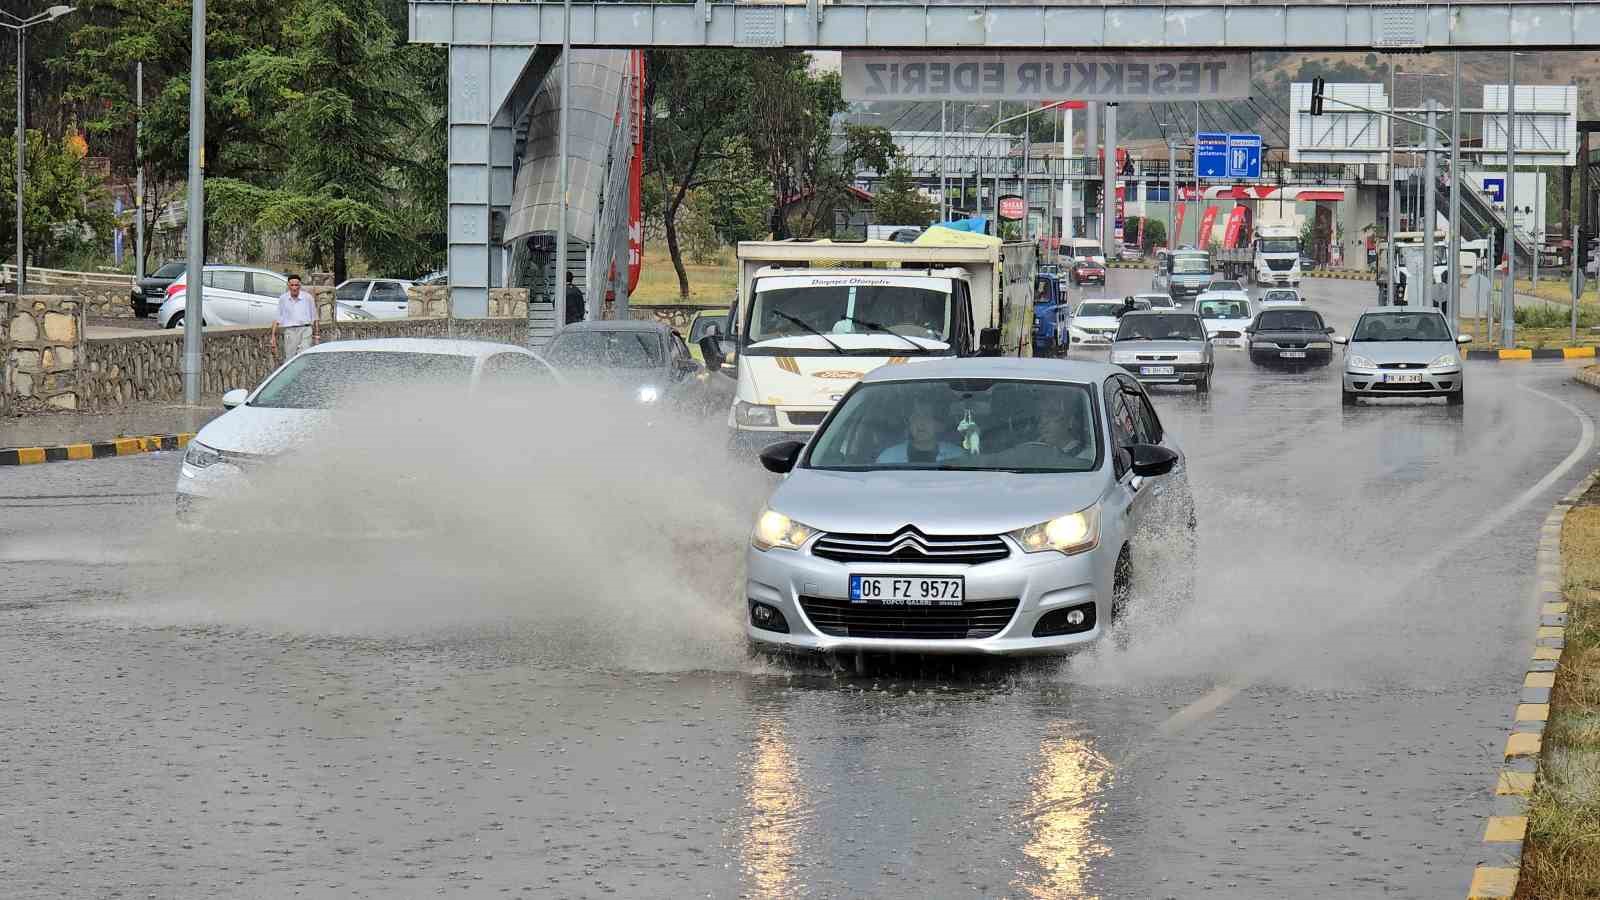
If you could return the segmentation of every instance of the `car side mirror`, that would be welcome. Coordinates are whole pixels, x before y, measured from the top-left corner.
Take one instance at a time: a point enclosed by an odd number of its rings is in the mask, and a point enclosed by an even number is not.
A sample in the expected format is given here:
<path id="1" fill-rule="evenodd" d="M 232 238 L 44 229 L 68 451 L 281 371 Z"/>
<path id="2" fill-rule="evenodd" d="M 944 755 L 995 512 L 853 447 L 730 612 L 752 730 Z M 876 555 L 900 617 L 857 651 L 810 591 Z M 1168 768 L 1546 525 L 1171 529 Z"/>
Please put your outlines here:
<path id="1" fill-rule="evenodd" d="M 979 333 L 978 352 L 980 356 L 1000 356 L 1001 329 L 990 327 L 981 329 Z"/>
<path id="2" fill-rule="evenodd" d="M 1348 338 L 1338 335 L 1334 335 L 1332 339 L 1333 343 L 1344 345 L 1348 344 Z"/>
<path id="3" fill-rule="evenodd" d="M 222 404 L 225 409 L 233 409 L 238 407 L 244 405 L 248 397 L 249 393 L 246 389 L 234 389 L 225 393 L 222 398 Z"/>
<path id="4" fill-rule="evenodd" d="M 1335 333 L 1335 328 L 1332 326 L 1325 326 L 1324 332 L 1331 335 Z"/>
<path id="5" fill-rule="evenodd" d="M 1473 338 L 1469 335 L 1462 334 L 1456 337 L 1456 343 L 1459 345 L 1464 345 L 1472 342 Z"/>
<path id="6" fill-rule="evenodd" d="M 760 452 L 759 457 L 761 463 L 768 471 L 778 474 L 786 474 L 793 469 L 804 446 L 804 442 L 793 440 L 775 443 L 770 445 Z"/>
<path id="7" fill-rule="evenodd" d="M 707 369 L 714 372 L 720 370 L 725 363 L 725 356 L 720 335 L 714 334 L 709 334 L 697 341 Z"/>
<path id="8" fill-rule="evenodd" d="M 1131 449 L 1133 475 L 1141 477 L 1151 477 L 1167 474 L 1174 468 L 1179 458 L 1178 454 L 1169 448 L 1154 444 L 1134 444 Z"/>

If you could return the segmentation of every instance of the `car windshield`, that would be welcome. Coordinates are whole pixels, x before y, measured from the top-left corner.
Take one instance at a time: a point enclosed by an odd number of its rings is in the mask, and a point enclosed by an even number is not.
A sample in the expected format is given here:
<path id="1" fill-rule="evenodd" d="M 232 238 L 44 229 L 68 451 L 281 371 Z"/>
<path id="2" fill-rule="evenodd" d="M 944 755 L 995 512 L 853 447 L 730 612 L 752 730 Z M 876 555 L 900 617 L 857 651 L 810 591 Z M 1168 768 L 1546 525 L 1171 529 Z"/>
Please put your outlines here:
<path id="1" fill-rule="evenodd" d="M 1263 238 L 1259 242 L 1259 251 L 1264 253 L 1283 254 L 1297 254 L 1300 249 L 1298 240 L 1294 238 L 1287 238 L 1267 239 Z"/>
<path id="2" fill-rule="evenodd" d="M 1206 336 L 1202 323 L 1194 316 L 1188 314 L 1154 315 L 1130 315 L 1123 318 L 1116 336 L 1116 341 L 1152 340 L 1205 341 Z"/>
<path id="3" fill-rule="evenodd" d="M 1422 342 L 1446 342 L 1452 340 L 1448 327 L 1443 316 L 1432 312 L 1388 313 L 1363 315 L 1357 325 L 1351 340 L 1355 342 L 1417 341 Z"/>
<path id="4" fill-rule="evenodd" d="M 1274 290 L 1266 292 L 1263 298 L 1263 302 L 1299 302 L 1299 296 L 1293 291 Z"/>
<path id="5" fill-rule="evenodd" d="M 863 384 L 850 393 L 814 440 L 806 465 L 815 469 L 864 471 L 887 470 L 944 470 L 1055 473 L 1092 471 L 1101 465 L 1101 442 L 1092 394 L 1087 385 L 990 379 L 940 379 Z"/>
<path id="6" fill-rule="evenodd" d="M 170 262 L 163 265 L 154 272 L 151 277 L 162 278 L 175 278 L 185 272 L 186 268 L 186 263 L 182 262 Z"/>
<path id="7" fill-rule="evenodd" d="M 1074 315 L 1086 317 L 1114 317 L 1123 309 L 1124 304 L 1120 302 L 1102 301 L 1084 302 L 1080 304 Z"/>
<path id="8" fill-rule="evenodd" d="M 1180 274 L 1202 274 L 1210 272 L 1210 265 L 1207 258 L 1191 256 L 1176 256 L 1172 262 L 1172 272 Z"/>
<path id="9" fill-rule="evenodd" d="M 562 368 L 591 369 L 644 369 L 664 366 L 664 348 L 659 334 L 645 331 L 569 331 L 559 334 L 549 346 L 546 355 L 552 364 Z"/>
<path id="10" fill-rule="evenodd" d="M 1256 326 L 1257 330 L 1268 331 L 1323 331 L 1325 327 L 1319 315 L 1315 312 L 1303 310 L 1275 310 L 1261 313 Z"/>
<path id="11" fill-rule="evenodd" d="M 1241 291 L 1243 290 L 1239 283 L 1235 281 L 1222 280 L 1224 281 L 1214 281 L 1210 286 L 1210 291 Z"/>
<path id="12" fill-rule="evenodd" d="M 782 279 L 777 285 L 764 289 L 758 284 L 750 320 L 749 342 L 754 343 L 779 338 L 804 336 L 819 332 L 823 335 L 892 333 L 910 337 L 948 342 L 952 318 L 949 292 L 928 286 L 889 283 L 863 284 L 860 277 L 843 276 L 838 278 Z"/>
<path id="13" fill-rule="evenodd" d="M 1211 319 L 1236 319 L 1249 318 L 1249 307 L 1247 301 L 1228 299 L 1211 299 L 1200 301 L 1197 305 L 1197 311 L 1202 318 Z"/>
<path id="14" fill-rule="evenodd" d="M 1076 245 L 1070 248 L 1072 255 L 1076 257 L 1091 257 L 1104 255 L 1102 248 L 1098 245 Z"/>
<path id="15" fill-rule="evenodd" d="M 367 351 L 301 353 L 266 383 L 249 405 L 257 407 L 299 409 L 324 409 L 347 405 L 356 397 L 368 392 L 399 387 L 465 387 L 469 382 L 474 364 L 474 357 L 446 354 Z"/>

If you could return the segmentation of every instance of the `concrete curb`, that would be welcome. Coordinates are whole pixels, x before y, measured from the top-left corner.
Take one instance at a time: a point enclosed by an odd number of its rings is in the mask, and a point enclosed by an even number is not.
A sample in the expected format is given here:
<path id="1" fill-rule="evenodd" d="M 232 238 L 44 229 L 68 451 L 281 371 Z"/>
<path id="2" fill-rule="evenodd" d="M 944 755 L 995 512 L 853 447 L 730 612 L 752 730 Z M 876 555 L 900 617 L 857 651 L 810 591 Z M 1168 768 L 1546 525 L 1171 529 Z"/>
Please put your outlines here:
<path id="1" fill-rule="evenodd" d="M 1597 347 L 1571 347 L 1569 348 L 1546 348 L 1532 349 L 1522 348 L 1491 350 L 1468 350 L 1465 357 L 1470 360 L 1539 360 L 1585 358 L 1596 358 Z"/>
<path id="2" fill-rule="evenodd" d="M 26 465 L 61 461 L 98 459 L 185 448 L 194 433 L 117 438 L 111 441 L 73 443 L 59 446 L 0 449 L 0 466 Z"/>
<path id="3" fill-rule="evenodd" d="M 1468 900 L 1505 900 L 1516 894 L 1521 871 L 1523 846 L 1528 824 L 1527 805 L 1534 789 L 1544 730 L 1549 714 L 1549 700 L 1563 646 L 1568 607 L 1562 592 L 1563 574 L 1560 540 L 1566 514 L 1600 477 L 1600 469 L 1584 478 L 1552 508 L 1541 527 L 1536 570 L 1540 607 L 1532 654 L 1513 716 L 1513 723 L 1503 751 L 1503 763 L 1495 779 L 1493 812 L 1486 820 L 1479 863 L 1475 868 L 1467 894 Z M 1577 379 L 1600 389 L 1599 377 Z"/>

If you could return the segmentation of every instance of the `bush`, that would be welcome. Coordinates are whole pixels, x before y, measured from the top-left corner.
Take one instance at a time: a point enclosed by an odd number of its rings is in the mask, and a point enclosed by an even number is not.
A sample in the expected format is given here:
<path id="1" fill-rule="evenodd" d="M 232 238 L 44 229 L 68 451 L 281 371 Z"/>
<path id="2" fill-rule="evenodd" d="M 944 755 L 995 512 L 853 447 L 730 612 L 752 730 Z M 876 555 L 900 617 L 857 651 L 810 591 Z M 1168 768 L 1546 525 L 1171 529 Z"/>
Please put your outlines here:
<path id="1" fill-rule="evenodd" d="M 1569 306 L 1540 305 L 1519 307 L 1514 310 L 1513 320 L 1516 325 L 1533 328 L 1558 328 L 1571 327 L 1571 312 Z M 1589 306 L 1579 305 L 1578 327 L 1587 328 L 1600 323 L 1600 312 Z"/>

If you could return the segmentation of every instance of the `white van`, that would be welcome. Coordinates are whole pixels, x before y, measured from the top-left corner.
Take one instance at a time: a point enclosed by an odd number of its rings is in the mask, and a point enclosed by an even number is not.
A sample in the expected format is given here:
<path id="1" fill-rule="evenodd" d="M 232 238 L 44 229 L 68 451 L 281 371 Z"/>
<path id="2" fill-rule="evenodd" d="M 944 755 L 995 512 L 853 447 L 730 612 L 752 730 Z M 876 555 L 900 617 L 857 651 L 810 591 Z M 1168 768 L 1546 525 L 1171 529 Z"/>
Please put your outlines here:
<path id="1" fill-rule="evenodd" d="M 1071 260 L 1087 258 L 1101 266 L 1105 266 L 1107 262 L 1105 252 L 1097 239 L 1089 238 L 1070 238 L 1062 241 L 1060 253 L 1062 257 L 1062 265 L 1070 265 Z"/>

